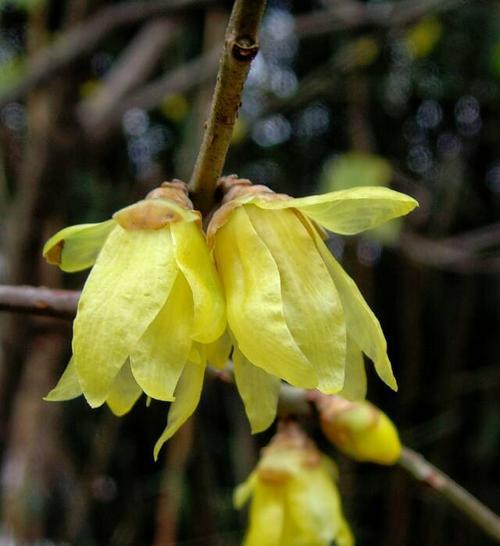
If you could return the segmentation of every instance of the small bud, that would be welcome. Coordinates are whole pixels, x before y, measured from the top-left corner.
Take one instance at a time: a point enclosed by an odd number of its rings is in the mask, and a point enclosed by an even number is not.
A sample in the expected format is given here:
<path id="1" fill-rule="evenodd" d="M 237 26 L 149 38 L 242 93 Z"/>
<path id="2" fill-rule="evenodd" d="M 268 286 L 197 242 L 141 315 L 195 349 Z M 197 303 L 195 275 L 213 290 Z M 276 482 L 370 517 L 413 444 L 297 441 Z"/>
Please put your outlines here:
<path id="1" fill-rule="evenodd" d="M 351 402 L 337 396 L 330 396 L 314 393 L 313 399 L 317 405 L 320 415 L 322 429 L 325 435 L 340 451 L 354 459 L 363 462 L 371 462 L 388 465 L 394 464 L 399 458 L 401 451 L 401 445 L 396 427 L 388 417 L 374 405 L 366 401 Z"/>

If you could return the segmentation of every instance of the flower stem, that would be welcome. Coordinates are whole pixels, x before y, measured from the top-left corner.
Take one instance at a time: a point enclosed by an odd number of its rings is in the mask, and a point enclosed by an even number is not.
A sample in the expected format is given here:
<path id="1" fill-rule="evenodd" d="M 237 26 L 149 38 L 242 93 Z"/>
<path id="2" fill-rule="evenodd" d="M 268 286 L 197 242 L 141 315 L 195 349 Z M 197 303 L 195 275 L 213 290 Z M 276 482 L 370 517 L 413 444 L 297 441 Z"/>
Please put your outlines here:
<path id="1" fill-rule="evenodd" d="M 240 106 L 244 84 L 249 71 L 251 62 L 257 54 L 259 49 L 257 38 L 258 29 L 265 6 L 265 0 L 235 0 L 226 32 L 224 49 L 220 61 L 216 85 L 202 143 L 199 151 L 190 183 L 194 204 L 203 213 L 207 213 L 212 207 L 216 185 L 222 171 Z"/>

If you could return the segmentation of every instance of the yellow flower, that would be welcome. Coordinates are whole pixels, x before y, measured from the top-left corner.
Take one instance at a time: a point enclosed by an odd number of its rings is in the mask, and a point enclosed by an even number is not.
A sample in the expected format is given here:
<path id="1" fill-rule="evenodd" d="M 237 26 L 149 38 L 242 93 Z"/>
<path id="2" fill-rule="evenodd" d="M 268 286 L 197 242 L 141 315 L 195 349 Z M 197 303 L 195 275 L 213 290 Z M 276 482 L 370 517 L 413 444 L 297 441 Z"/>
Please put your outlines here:
<path id="1" fill-rule="evenodd" d="M 237 508 L 241 508 L 251 497 L 250 520 L 243 546 L 329 546 L 335 539 L 337 546 L 352 546 L 354 541 L 351 531 L 343 515 L 339 493 L 335 481 L 337 474 L 336 466 L 329 458 L 319 452 L 315 446 L 294 423 L 286 423 L 263 451 L 262 457 L 257 467 L 247 480 L 236 489 L 234 499 Z"/>
<path id="2" fill-rule="evenodd" d="M 372 404 L 365 400 L 352 402 L 337 396 L 329 396 L 315 393 L 313 398 L 319 410 L 321 425 L 324 434 L 341 452 L 358 461 L 390 465 L 395 464 L 401 455 L 401 445 L 396 427 L 386 414 Z"/>
<path id="3" fill-rule="evenodd" d="M 316 388 L 325 393 L 335 393 L 344 389 L 347 397 L 363 397 L 366 381 L 362 357 L 362 351 L 373 361 L 378 374 L 387 385 L 396 390 L 397 386 L 386 351 L 386 342 L 379 323 L 354 283 L 334 258 L 324 243 L 318 224 L 336 233 L 351 235 L 377 226 L 393 218 L 409 213 L 418 204 L 410 197 L 383 187 L 362 187 L 298 199 L 276 194 L 264 186 L 252 186 L 249 181 L 229 177 L 221 181 L 226 194 L 222 207 L 215 213 L 208 227 L 208 238 L 224 287 L 227 305 L 228 324 L 234 345 L 235 377 L 254 431 L 266 429 L 275 417 L 280 378 L 301 388 Z"/>
<path id="4" fill-rule="evenodd" d="M 225 305 L 218 277 L 201 230 L 199 212 L 193 211 L 183 182 L 166 183 L 149 194 L 146 199 L 119 211 L 107 222 L 74 226 L 62 230 L 47 241 L 43 252 L 48 261 L 56 264 L 65 271 L 77 271 L 93 266 L 83 289 L 73 327 L 72 358 L 59 383 L 48 396 L 47 400 L 64 400 L 83 394 L 92 408 L 106 403 L 119 416 L 130 410 L 142 391 L 152 398 L 165 401 L 175 401 L 171 409 L 167 429 L 160 440 L 165 441 L 195 409 L 199 399 L 206 362 L 205 345 L 216 341 L 225 331 Z"/>

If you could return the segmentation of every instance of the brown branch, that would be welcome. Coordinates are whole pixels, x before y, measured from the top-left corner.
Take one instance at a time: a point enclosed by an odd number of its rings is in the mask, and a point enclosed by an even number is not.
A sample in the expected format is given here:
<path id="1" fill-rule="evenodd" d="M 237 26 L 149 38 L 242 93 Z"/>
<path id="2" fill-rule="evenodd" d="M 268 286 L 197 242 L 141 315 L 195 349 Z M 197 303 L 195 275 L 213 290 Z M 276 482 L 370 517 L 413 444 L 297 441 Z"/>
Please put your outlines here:
<path id="1" fill-rule="evenodd" d="M 412 477 L 421 482 L 426 484 L 439 493 L 491 537 L 500 543 L 500 518 L 486 506 L 448 476 L 426 460 L 423 456 L 409 448 L 404 446 L 398 464 L 409 473 Z"/>
<path id="2" fill-rule="evenodd" d="M 18 100 L 23 97 L 36 86 L 48 80 L 55 74 L 86 54 L 92 51 L 112 32 L 120 28 L 144 21 L 153 17 L 184 13 L 197 8 L 210 4 L 212 0 L 155 0 L 150 2 L 136 1 L 131 1 L 105 7 L 83 22 L 64 33 L 51 45 L 36 55 L 28 65 L 25 72 L 20 81 L 0 92 L 0 108 L 13 100 Z"/>
<path id="3" fill-rule="evenodd" d="M 105 77 L 102 86 L 93 94 L 78 106 L 78 113 L 81 123 L 88 131 L 96 129 L 100 124 L 123 98 L 147 78 L 158 63 L 163 51 L 178 35 L 177 28 L 174 22 L 169 18 L 164 17 L 144 25 L 132 42 L 124 51 Z"/>
<path id="4" fill-rule="evenodd" d="M 142 87 L 123 100 L 114 103 L 102 116 L 94 126 L 90 125 L 83 115 L 81 120 L 90 137 L 96 137 L 101 138 L 119 124 L 124 113 L 131 108 L 142 108 L 147 110 L 156 107 L 163 100 L 172 94 L 185 93 L 215 76 L 220 51 L 217 47 L 217 51 L 211 51 L 186 63 L 170 72 L 164 76 Z"/>
<path id="5" fill-rule="evenodd" d="M 218 75 L 210 112 L 201 146 L 190 182 L 191 188 L 197 208 L 203 212 L 208 212 L 212 205 L 215 188 L 223 167 L 240 106 L 243 87 L 253 59 L 258 52 L 257 32 L 265 6 L 265 0 L 235 0 L 226 34 L 225 47 L 220 62 Z"/>
<path id="6" fill-rule="evenodd" d="M 448 10 L 463 4 L 462 0 L 405 0 L 398 2 L 365 3 L 353 0 L 344 2 L 333 3 L 327 8 L 297 17 L 295 26 L 297 34 L 301 38 L 317 37 L 334 31 L 355 29 L 364 26 L 371 26 L 387 28 L 407 25 L 424 16 L 441 11 Z"/>
<path id="7" fill-rule="evenodd" d="M 21 286 L 4 286 L 0 285 L 0 311 L 10 311 L 48 316 L 52 316 L 71 319 L 75 314 L 80 292 L 68 290 L 52 289 L 43 287 Z"/>
<path id="8" fill-rule="evenodd" d="M 408 448 L 404 447 L 398 464 L 407 471 L 416 479 L 429 485 L 449 501 L 479 527 L 491 536 L 500 541 L 500 519 L 488 508 L 445 474 L 429 463 L 418 453 Z M 56 290 L 26 286 L 11 287 L 7 286 L 0 286 L 0 310 L 7 310 L 25 312 L 69 318 L 75 314 L 80 291 Z M 279 409 L 279 415 L 313 415 L 307 391 L 283 384 L 280 392 Z M 231 382 L 231 375 L 224 372 L 215 371 L 213 375 L 224 381 Z"/>

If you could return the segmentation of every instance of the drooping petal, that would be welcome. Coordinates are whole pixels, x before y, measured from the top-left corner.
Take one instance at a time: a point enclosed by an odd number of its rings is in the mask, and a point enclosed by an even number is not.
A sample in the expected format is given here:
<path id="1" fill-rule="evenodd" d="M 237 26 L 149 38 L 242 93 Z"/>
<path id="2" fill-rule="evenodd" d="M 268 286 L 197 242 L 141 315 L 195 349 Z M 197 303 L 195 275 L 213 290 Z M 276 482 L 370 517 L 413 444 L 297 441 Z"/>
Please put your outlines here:
<path id="1" fill-rule="evenodd" d="M 337 394 L 349 400 L 361 400 L 365 399 L 367 390 L 367 380 L 364 361 L 362 352 L 353 340 L 348 335 L 347 342 L 345 374 L 345 378 L 343 388 Z"/>
<path id="2" fill-rule="evenodd" d="M 179 272 L 164 305 L 131 352 L 130 357 L 132 372 L 137 382 L 147 395 L 158 400 L 169 401 L 174 400 L 174 391 L 185 364 L 188 359 L 192 344 L 191 335 L 193 319 L 193 302 L 190 288 L 183 274 Z"/>
<path id="3" fill-rule="evenodd" d="M 380 324 L 363 297 L 355 283 L 346 273 L 330 252 L 313 226 L 310 224 L 310 231 L 314 236 L 318 248 L 328 268 L 342 300 L 348 333 L 361 350 L 374 362 L 375 369 L 380 378 L 393 390 L 397 390 L 397 385 L 387 353 L 387 344 Z"/>
<path id="4" fill-rule="evenodd" d="M 82 391 L 74 364 L 73 359 L 71 359 L 55 387 L 44 397 L 44 400 L 54 402 L 65 401 L 73 399 L 81 395 Z"/>
<path id="5" fill-rule="evenodd" d="M 291 479 L 287 485 L 286 504 L 286 519 L 282 544 L 289 546 L 301 546 L 305 544 L 309 546 L 328 546 L 337 534 L 340 526 L 338 514 L 340 510 L 340 498 L 334 482 L 323 470 L 322 466 L 309 469 L 304 469 Z"/>
<path id="6" fill-rule="evenodd" d="M 336 516 L 339 517 L 340 525 L 337 536 L 335 537 L 335 541 L 337 546 L 354 546 L 355 542 L 353 534 L 349 525 L 342 512 L 341 514 Z"/>
<path id="7" fill-rule="evenodd" d="M 340 234 L 351 235 L 376 227 L 394 218 L 405 215 L 412 211 L 418 204 L 416 200 L 405 194 L 383 187 L 357 187 L 350 189 L 337 191 L 324 194 L 288 200 L 273 200 L 266 196 L 255 196 L 253 202 L 260 207 L 274 210 L 286 208 L 295 208 L 329 230 Z"/>
<path id="8" fill-rule="evenodd" d="M 205 239 L 197 223 L 191 222 L 179 222 L 171 224 L 171 230 L 177 264 L 184 275 L 191 288 L 194 305 L 194 319 L 192 333 L 193 340 L 204 343 L 210 343 L 222 335 L 226 324 L 225 309 L 225 304 L 220 281 L 209 253 Z"/>
<path id="9" fill-rule="evenodd" d="M 278 487 L 271 483 L 267 483 L 259 481 L 255 487 L 250 511 L 250 522 L 248 532 L 244 541 L 243 546 L 283 546 L 287 543 L 281 541 L 285 518 L 284 487 Z"/>
<path id="10" fill-rule="evenodd" d="M 253 471 L 246 480 L 242 483 L 238 485 L 234 491 L 233 498 L 233 503 L 235 508 L 240 509 L 247 503 L 254 491 L 258 479 L 256 471 Z"/>
<path id="11" fill-rule="evenodd" d="M 58 232 L 45 243 L 43 250 L 43 255 L 50 264 L 58 265 L 63 271 L 70 272 L 75 272 L 91 267 L 95 262 L 102 247 L 110 233 L 117 224 L 113 219 L 105 222 L 90 224 L 85 224 L 77 225 L 65 228 Z"/>
<path id="12" fill-rule="evenodd" d="M 88 278 L 79 301 L 78 312 L 74 324 L 73 347 L 73 360 L 85 396 L 92 408 L 101 405 L 106 400 L 116 375 L 147 328 L 163 306 L 177 272 L 170 236 L 168 229 L 152 231 L 127 231 L 117 225 L 107 240 Z"/>
<path id="13" fill-rule="evenodd" d="M 226 330 L 217 340 L 211 343 L 204 345 L 207 363 L 221 370 L 225 368 L 231 352 L 232 347 L 232 343 L 230 335 Z"/>
<path id="14" fill-rule="evenodd" d="M 246 413 L 251 426 L 252 433 L 257 433 L 267 429 L 272 423 L 276 416 L 279 393 L 281 381 L 278 377 L 269 374 L 260 368 L 255 366 L 235 347 L 233 357 L 235 378 L 237 387 L 244 404 Z"/>
<path id="15" fill-rule="evenodd" d="M 255 229 L 272 255 L 279 271 L 284 313 L 286 321 L 294 339 L 303 353 L 312 364 L 318 375 L 318 389 L 326 393 L 334 393 L 340 390 L 344 382 L 344 373 L 346 342 L 345 321 L 340 298 L 326 266 L 311 236 L 294 211 L 290 210 L 267 211 L 248 204 L 245 209 Z"/>
<path id="16" fill-rule="evenodd" d="M 316 372 L 296 343 L 285 320 L 279 271 L 269 250 L 264 244 L 252 225 L 243 206 L 233 210 L 229 221 L 217 231 L 215 249 L 216 262 L 224 284 L 227 303 L 228 323 L 242 353 L 255 365 L 259 366 L 269 373 L 283 378 L 292 384 L 306 388 L 316 387 L 318 381 Z"/>
<path id="17" fill-rule="evenodd" d="M 159 452 L 164 443 L 175 434 L 180 427 L 185 423 L 195 410 L 199 402 L 202 390 L 204 376 L 205 370 L 205 366 L 188 362 L 185 367 L 175 390 L 175 401 L 171 404 L 168 415 L 167 426 L 157 441 L 154 448 L 154 459 L 157 460 Z"/>
<path id="18" fill-rule="evenodd" d="M 119 417 L 129 412 L 142 394 L 142 391 L 132 374 L 129 360 L 128 359 L 115 378 L 113 385 L 107 398 L 106 403 L 114 414 Z"/>

